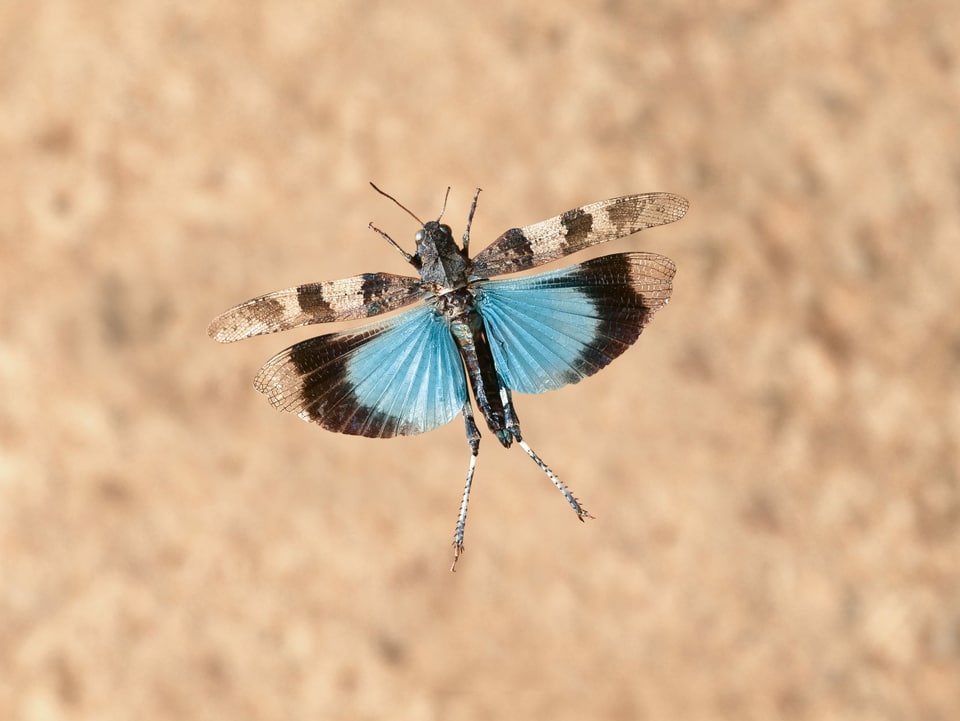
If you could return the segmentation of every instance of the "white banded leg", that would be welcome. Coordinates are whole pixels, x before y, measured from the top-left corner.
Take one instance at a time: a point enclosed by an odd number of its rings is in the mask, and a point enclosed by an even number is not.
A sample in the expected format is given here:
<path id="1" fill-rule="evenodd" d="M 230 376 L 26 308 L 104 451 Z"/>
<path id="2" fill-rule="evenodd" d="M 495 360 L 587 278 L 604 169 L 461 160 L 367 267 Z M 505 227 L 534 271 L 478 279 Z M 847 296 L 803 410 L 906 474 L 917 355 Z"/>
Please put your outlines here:
<path id="1" fill-rule="evenodd" d="M 587 518 L 594 518 L 587 510 L 582 507 L 577 499 L 565 485 L 530 447 L 523 439 L 517 439 L 519 445 L 550 479 L 557 489 L 561 492 L 568 503 L 578 516 L 579 520 L 583 521 Z"/>
<path id="2" fill-rule="evenodd" d="M 500 392 L 505 411 L 505 417 L 512 434 L 520 446 L 548 477 L 562 494 L 581 521 L 593 517 L 588 511 L 581 506 L 578 500 L 567 487 L 521 437 L 519 422 L 512 404 L 512 396 L 508 388 L 501 385 Z"/>
<path id="3" fill-rule="evenodd" d="M 469 497 L 479 449 L 480 434 L 475 422 L 470 402 L 468 399 L 462 410 L 466 428 L 467 440 L 471 448 L 471 455 L 464 488 L 453 544 L 454 548 L 454 556 L 450 571 L 455 571 L 456 564 L 464 550 L 463 542 L 467 515 Z"/>

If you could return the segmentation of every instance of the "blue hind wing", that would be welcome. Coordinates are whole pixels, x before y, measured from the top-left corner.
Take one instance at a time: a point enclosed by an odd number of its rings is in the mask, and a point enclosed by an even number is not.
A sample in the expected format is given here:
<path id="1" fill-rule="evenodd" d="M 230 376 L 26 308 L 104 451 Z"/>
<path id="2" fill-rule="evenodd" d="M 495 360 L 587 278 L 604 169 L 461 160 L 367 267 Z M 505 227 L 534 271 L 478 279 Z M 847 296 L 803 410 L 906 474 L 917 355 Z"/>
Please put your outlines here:
<path id="1" fill-rule="evenodd" d="M 599 371 L 633 344 L 654 313 L 668 301 L 676 266 L 668 258 L 652 253 L 625 253 L 605 256 L 571 267 L 518 279 L 477 281 L 472 286 L 485 326 L 500 377 L 509 389 L 523 393 L 541 393 L 574 383 Z"/>
<path id="2" fill-rule="evenodd" d="M 458 351 L 445 319 L 425 304 L 381 322 L 347 332 L 324 335 L 296 344 L 271 359 L 259 372 L 254 385 L 279 409 L 296 413 L 302 418 L 341 433 L 381 438 L 422 433 L 446 424 L 461 410 L 467 399 L 466 381 Z"/>

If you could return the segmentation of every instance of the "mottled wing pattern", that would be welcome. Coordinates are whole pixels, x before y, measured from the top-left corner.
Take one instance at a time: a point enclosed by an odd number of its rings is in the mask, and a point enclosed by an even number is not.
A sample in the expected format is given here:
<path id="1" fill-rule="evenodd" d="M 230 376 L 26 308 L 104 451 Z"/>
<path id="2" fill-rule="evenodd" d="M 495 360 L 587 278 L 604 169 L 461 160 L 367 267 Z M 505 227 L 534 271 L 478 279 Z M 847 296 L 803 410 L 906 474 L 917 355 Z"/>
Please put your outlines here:
<path id="1" fill-rule="evenodd" d="M 368 273 L 345 279 L 303 285 L 270 293 L 245 302 L 226 311 L 214 319 L 208 327 L 210 337 L 220 342 L 231 342 L 257 335 L 281 331 L 310 324 L 366 318 L 399 308 L 425 297 L 421 279 L 385 273 Z"/>
<path id="2" fill-rule="evenodd" d="M 605 200 L 572 210 L 550 219 L 521 228 L 509 229 L 473 259 L 473 278 L 489 278 L 496 275 L 515 272 L 535 267 L 591 246 L 634 233 L 643 229 L 673 222 L 683 217 L 688 209 L 688 201 L 683 197 L 668 193 L 648 193 Z"/>
<path id="3" fill-rule="evenodd" d="M 255 389 L 265 394 L 276 409 L 296 413 L 305 420 L 317 423 L 330 430 L 347 434 L 381 438 L 422 433 L 446 424 L 461 410 L 467 398 L 467 388 L 459 354 L 446 320 L 425 304 L 384 321 L 347 332 L 319 336 L 294 345 L 268 361 L 255 378 Z"/>
<path id="4" fill-rule="evenodd" d="M 485 325 L 496 366 L 506 387 L 521 393 L 540 393 L 574 383 L 601 370 L 633 344 L 655 311 L 667 303 L 671 293 L 675 266 L 671 259 L 652 253 L 635 252 L 605 256 L 571 267 L 519 279 L 478 281 L 472 285 Z"/>

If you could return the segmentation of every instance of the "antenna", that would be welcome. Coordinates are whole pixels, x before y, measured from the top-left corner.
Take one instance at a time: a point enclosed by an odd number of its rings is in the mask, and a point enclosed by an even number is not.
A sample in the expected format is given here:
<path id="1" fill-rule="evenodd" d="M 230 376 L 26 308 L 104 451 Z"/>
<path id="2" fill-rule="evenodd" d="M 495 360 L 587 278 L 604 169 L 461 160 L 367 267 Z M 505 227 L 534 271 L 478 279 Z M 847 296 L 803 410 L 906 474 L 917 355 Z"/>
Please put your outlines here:
<path id="1" fill-rule="evenodd" d="M 447 201 L 452 187 L 448 186 L 441 211 L 438 217 L 437 222 L 442 218 L 445 212 Z"/>
<path id="2" fill-rule="evenodd" d="M 413 218 L 421 226 L 425 225 L 422 221 L 405 206 L 398 201 L 392 196 L 382 190 L 371 181 L 370 184 L 373 189 L 393 202 Z M 449 194 L 449 187 L 448 192 Z"/>

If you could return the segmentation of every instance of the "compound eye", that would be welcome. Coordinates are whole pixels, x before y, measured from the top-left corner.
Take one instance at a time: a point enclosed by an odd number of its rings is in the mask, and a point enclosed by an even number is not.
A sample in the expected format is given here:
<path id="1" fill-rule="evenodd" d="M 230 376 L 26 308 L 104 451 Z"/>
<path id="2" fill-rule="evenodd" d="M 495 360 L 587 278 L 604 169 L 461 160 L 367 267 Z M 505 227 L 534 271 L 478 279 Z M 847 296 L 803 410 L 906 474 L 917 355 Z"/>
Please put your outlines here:
<path id="1" fill-rule="evenodd" d="M 415 235 L 415 241 L 418 243 L 422 241 L 424 237 L 424 234 L 422 230 L 419 230 Z"/>
<path id="2" fill-rule="evenodd" d="M 440 227 L 441 231 L 445 233 L 446 234 L 451 234 L 452 232 L 450 226 L 449 226 L 445 224 L 441 224 Z"/>

